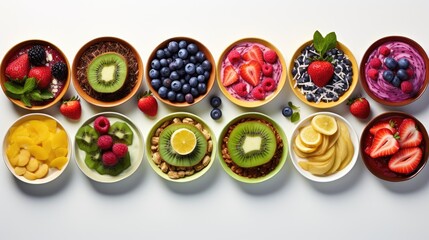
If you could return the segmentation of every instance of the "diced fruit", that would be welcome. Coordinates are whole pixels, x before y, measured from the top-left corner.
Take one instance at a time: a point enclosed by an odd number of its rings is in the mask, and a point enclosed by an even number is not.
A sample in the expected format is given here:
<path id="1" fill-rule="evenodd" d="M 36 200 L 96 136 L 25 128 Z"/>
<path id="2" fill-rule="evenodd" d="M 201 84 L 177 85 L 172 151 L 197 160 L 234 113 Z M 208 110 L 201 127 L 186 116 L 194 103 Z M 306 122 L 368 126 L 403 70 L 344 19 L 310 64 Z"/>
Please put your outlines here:
<path id="1" fill-rule="evenodd" d="M 408 119 L 404 119 L 400 125 L 398 130 L 399 134 L 399 144 L 401 148 L 411 147 L 415 147 L 420 145 L 422 141 L 423 137 L 421 132 L 418 130 L 415 122 L 413 119 L 407 118 Z"/>
<path id="2" fill-rule="evenodd" d="M 375 135 L 377 131 L 384 128 L 389 129 L 392 133 L 395 132 L 395 123 L 392 121 L 388 121 L 390 122 L 382 122 L 378 123 L 370 128 L 370 130 L 369 130 L 372 135 Z"/>
<path id="3" fill-rule="evenodd" d="M 359 118 L 364 119 L 368 117 L 370 113 L 370 107 L 369 103 L 366 99 L 362 97 L 360 97 L 356 98 L 350 99 L 348 103 L 350 112 L 356 117 Z"/>
<path id="4" fill-rule="evenodd" d="M 334 117 L 329 116 L 327 115 L 321 114 L 313 117 L 311 121 L 311 124 L 315 130 L 322 134 L 330 136 L 336 133 L 338 128 L 337 123 Z"/>
<path id="5" fill-rule="evenodd" d="M 231 85 L 237 81 L 238 81 L 239 77 L 238 73 L 237 73 L 231 65 L 228 65 L 224 70 L 224 72 L 222 82 L 223 86 L 227 87 Z"/>
<path id="6" fill-rule="evenodd" d="M 253 60 L 257 62 L 257 63 L 262 65 L 264 61 L 263 57 L 263 53 L 261 49 L 258 46 L 254 45 L 247 51 L 247 52 L 243 54 L 243 59 L 247 61 L 251 61 Z"/>
<path id="7" fill-rule="evenodd" d="M 374 158 L 382 157 L 386 156 L 390 156 L 396 153 L 399 149 L 400 148 L 399 143 L 397 140 L 398 136 L 393 134 L 391 130 L 385 128 L 381 128 L 383 129 L 378 130 L 375 135 L 372 144 L 368 150 L 371 157 Z"/>
<path id="8" fill-rule="evenodd" d="M 412 147 L 410 148 L 405 148 L 401 149 L 393 155 L 389 161 L 388 166 L 391 171 L 402 174 L 409 174 L 415 171 L 417 168 L 422 158 L 423 153 L 421 149 L 418 147 Z"/>
<path id="9" fill-rule="evenodd" d="M 273 64 L 277 61 L 278 57 L 276 52 L 275 51 L 270 49 L 270 50 L 265 51 L 263 57 L 264 55 L 264 60 L 269 63 L 272 64 Z"/>
<path id="10" fill-rule="evenodd" d="M 59 170 L 60 170 L 64 167 L 68 160 L 67 157 L 63 156 L 64 157 L 58 157 L 52 160 L 49 165 L 51 166 L 49 167 L 54 167 L 58 169 Z"/>
<path id="11" fill-rule="evenodd" d="M 38 67 L 35 67 L 31 68 L 28 74 L 28 77 L 31 78 L 35 78 L 37 81 L 37 85 L 39 89 L 47 89 L 49 86 L 52 80 L 52 77 L 50 68 L 46 66 L 42 66 Z"/>
<path id="12" fill-rule="evenodd" d="M 240 67 L 240 75 L 244 80 L 250 84 L 255 87 L 260 83 L 261 71 L 261 67 L 257 61 L 251 60 L 250 62 L 243 64 Z"/>
<path id="13" fill-rule="evenodd" d="M 28 74 L 30 69 L 30 63 L 28 58 L 28 54 L 23 54 L 15 60 L 9 64 L 6 68 L 5 73 L 8 78 L 12 80 L 16 80 L 20 81 L 24 79 Z"/>
<path id="14" fill-rule="evenodd" d="M 322 61 L 318 60 L 319 61 L 315 61 L 311 62 L 308 68 L 308 73 L 311 79 L 314 83 L 316 85 L 319 87 L 324 87 L 331 80 L 334 73 L 334 68 L 332 64 L 330 62 L 326 61 Z"/>
<path id="15" fill-rule="evenodd" d="M 241 60 L 241 56 L 240 54 L 237 50 L 233 50 L 229 52 L 227 57 L 229 61 L 233 64 L 237 63 Z"/>

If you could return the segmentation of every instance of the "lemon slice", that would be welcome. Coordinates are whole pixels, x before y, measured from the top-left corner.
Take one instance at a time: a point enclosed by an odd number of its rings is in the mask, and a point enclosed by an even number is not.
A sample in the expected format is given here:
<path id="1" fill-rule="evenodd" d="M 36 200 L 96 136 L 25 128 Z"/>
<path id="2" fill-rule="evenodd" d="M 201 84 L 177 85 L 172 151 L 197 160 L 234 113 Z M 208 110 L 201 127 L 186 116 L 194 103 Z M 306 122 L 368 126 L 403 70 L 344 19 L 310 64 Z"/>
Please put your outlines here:
<path id="1" fill-rule="evenodd" d="M 316 115 L 311 121 L 311 126 L 318 132 L 322 134 L 330 136 L 336 133 L 338 128 L 337 125 L 335 118 L 330 116 L 321 114 L 322 115 Z"/>
<path id="2" fill-rule="evenodd" d="M 180 128 L 173 133 L 170 140 L 173 150 L 180 155 L 186 155 L 192 153 L 196 146 L 197 140 L 195 135 L 191 130 L 184 128 Z"/>
<path id="3" fill-rule="evenodd" d="M 319 146 L 322 142 L 322 134 L 321 134 L 317 131 L 310 125 L 307 126 L 301 129 L 300 133 L 300 137 L 302 141 L 306 146 L 311 147 L 315 147 Z"/>
<path id="4" fill-rule="evenodd" d="M 313 147 L 309 147 L 305 145 L 302 141 L 299 134 L 295 138 L 295 145 L 297 149 L 298 150 L 302 152 L 303 153 L 310 153 L 314 152 L 317 148 Z"/>

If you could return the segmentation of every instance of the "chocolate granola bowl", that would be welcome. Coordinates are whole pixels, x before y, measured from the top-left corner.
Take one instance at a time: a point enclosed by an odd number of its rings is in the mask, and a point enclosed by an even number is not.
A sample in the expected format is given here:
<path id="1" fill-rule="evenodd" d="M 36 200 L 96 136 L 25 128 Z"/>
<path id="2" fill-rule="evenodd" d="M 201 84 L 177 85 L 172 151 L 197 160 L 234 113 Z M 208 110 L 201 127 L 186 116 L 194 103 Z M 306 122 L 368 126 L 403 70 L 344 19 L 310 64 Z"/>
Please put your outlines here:
<path id="1" fill-rule="evenodd" d="M 78 52 L 75 57 L 72 68 L 73 82 L 75 89 L 82 98 L 94 105 L 102 107 L 111 107 L 119 105 L 131 98 L 138 90 L 141 84 L 143 75 L 143 63 L 137 51 L 128 43 L 122 39 L 111 37 L 102 37 L 93 40 L 84 45 Z"/>
<path id="2" fill-rule="evenodd" d="M 269 117 L 263 114 L 255 112 L 251 112 L 242 114 L 231 121 L 225 126 L 220 135 L 218 145 L 219 160 L 223 168 L 230 176 L 239 181 L 246 183 L 257 183 L 265 181 L 277 174 L 281 169 L 286 161 L 288 153 L 288 145 L 287 138 L 281 127 L 273 120 Z"/>

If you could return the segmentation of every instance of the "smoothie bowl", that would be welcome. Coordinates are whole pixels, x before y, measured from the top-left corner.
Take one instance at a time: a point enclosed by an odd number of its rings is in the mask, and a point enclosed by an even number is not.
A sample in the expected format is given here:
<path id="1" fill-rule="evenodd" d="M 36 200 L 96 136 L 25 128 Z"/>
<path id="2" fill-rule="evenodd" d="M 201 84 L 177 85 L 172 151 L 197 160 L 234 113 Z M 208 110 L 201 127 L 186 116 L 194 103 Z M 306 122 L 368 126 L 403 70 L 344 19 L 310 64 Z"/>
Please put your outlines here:
<path id="1" fill-rule="evenodd" d="M 51 43 L 41 40 L 27 40 L 16 45 L 6 53 L 1 63 L 0 78 L 2 88 L 9 100 L 18 106 L 30 110 L 38 110 L 45 109 L 60 101 L 67 91 L 70 84 L 70 67 L 67 59 L 63 52 L 57 47 Z"/>
<path id="2" fill-rule="evenodd" d="M 273 45 L 265 40 L 254 38 L 246 38 L 237 41 L 228 46 L 221 55 L 218 62 L 217 73 L 217 80 L 221 91 L 229 100 L 239 106 L 251 108 L 261 106 L 267 103 L 276 97 L 283 87 L 286 80 L 286 65 L 283 57 L 280 51 Z"/>
<path id="3" fill-rule="evenodd" d="M 372 44 L 365 53 L 361 63 L 360 70 L 362 81 L 362 85 L 366 92 L 375 100 L 382 104 L 392 106 L 401 106 L 406 105 L 418 99 L 426 89 L 429 79 L 429 72 L 427 71 L 428 63 L 428 59 L 427 55 L 421 46 L 413 40 L 404 37 L 396 36 L 389 36 L 381 39 Z"/>

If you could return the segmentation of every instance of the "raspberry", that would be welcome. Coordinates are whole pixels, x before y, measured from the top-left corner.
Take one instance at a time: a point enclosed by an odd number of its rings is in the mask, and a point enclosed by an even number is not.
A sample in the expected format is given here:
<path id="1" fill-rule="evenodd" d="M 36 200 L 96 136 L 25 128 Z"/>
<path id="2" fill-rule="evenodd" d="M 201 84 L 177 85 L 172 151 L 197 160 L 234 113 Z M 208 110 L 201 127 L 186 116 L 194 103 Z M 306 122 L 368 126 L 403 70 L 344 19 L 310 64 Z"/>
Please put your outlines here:
<path id="1" fill-rule="evenodd" d="M 408 78 L 410 78 L 414 77 L 414 73 L 413 69 L 409 67 L 406 71 L 408 76 L 410 77 Z"/>
<path id="2" fill-rule="evenodd" d="M 264 100 L 265 98 L 265 92 L 263 87 L 262 86 L 258 86 L 253 89 L 251 93 L 254 98 L 258 100 Z"/>
<path id="3" fill-rule="evenodd" d="M 378 58 L 374 58 L 370 60 L 369 64 L 371 68 L 378 69 L 382 66 L 382 63 L 380 59 Z"/>
<path id="4" fill-rule="evenodd" d="M 95 130 L 101 134 L 107 134 L 110 126 L 110 122 L 109 121 L 106 117 L 102 116 L 100 116 L 96 118 L 94 122 L 94 126 Z"/>
<path id="5" fill-rule="evenodd" d="M 247 88 L 246 84 L 242 83 L 239 83 L 237 84 L 232 87 L 237 94 L 242 97 L 246 97 L 248 94 Z"/>
<path id="6" fill-rule="evenodd" d="M 57 62 L 52 66 L 51 71 L 53 76 L 57 79 L 61 81 L 66 80 L 68 72 L 68 70 L 66 64 L 63 62 Z"/>
<path id="7" fill-rule="evenodd" d="M 46 53 L 44 48 L 40 45 L 35 45 L 31 47 L 28 52 L 29 60 L 31 63 L 32 64 L 36 66 L 41 66 L 45 64 L 46 60 Z"/>
<path id="8" fill-rule="evenodd" d="M 113 144 L 113 140 L 111 136 L 109 135 L 103 135 L 98 138 L 97 143 L 98 147 L 103 150 L 107 150 L 111 148 Z"/>
<path id="9" fill-rule="evenodd" d="M 124 158 L 128 151 L 128 146 L 126 144 L 122 143 L 115 143 L 112 148 L 113 153 L 119 158 Z"/>
<path id="10" fill-rule="evenodd" d="M 265 92 L 270 92 L 275 90 L 276 89 L 276 85 L 274 80 L 271 78 L 265 78 L 262 82 L 261 84 Z"/>
<path id="11" fill-rule="evenodd" d="M 233 50 L 229 52 L 228 56 L 227 56 L 229 61 L 233 64 L 239 62 L 241 58 L 241 56 L 239 52 L 235 50 Z"/>
<path id="12" fill-rule="evenodd" d="M 403 92 L 407 94 L 409 94 L 413 92 L 413 86 L 411 82 L 409 81 L 404 81 L 401 83 L 401 87 L 400 85 L 402 92 Z"/>
<path id="13" fill-rule="evenodd" d="M 273 68 L 271 64 L 264 64 L 262 67 L 262 71 L 264 76 L 269 77 L 271 77 L 273 73 Z"/>
<path id="14" fill-rule="evenodd" d="M 378 77 L 378 70 L 374 69 L 369 69 L 367 73 L 368 75 L 372 80 L 376 80 Z"/>
<path id="15" fill-rule="evenodd" d="M 115 154 L 111 151 L 106 151 L 108 152 L 103 153 L 102 157 L 102 161 L 103 165 L 110 167 L 115 166 L 118 162 L 119 160 Z"/>
<path id="16" fill-rule="evenodd" d="M 389 48 L 385 46 L 381 46 L 379 49 L 379 53 L 380 53 L 384 56 L 388 56 L 390 54 L 390 50 Z"/>
<path id="17" fill-rule="evenodd" d="M 264 60 L 269 63 L 274 64 L 277 60 L 277 55 L 275 51 L 273 50 L 266 50 L 268 51 L 264 52 Z"/>

